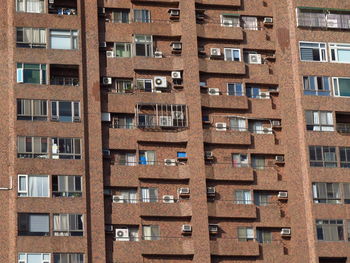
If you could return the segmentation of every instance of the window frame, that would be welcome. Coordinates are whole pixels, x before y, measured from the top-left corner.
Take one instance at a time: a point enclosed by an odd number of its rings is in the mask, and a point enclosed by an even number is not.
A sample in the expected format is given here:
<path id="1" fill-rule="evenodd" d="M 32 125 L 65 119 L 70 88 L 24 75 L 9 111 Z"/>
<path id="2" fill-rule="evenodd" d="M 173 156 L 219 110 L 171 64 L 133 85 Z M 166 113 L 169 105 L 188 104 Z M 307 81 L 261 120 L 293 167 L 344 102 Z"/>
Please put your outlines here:
<path id="1" fill-rule="evenodd" d="M 309 154 L 309 163 L 310 167 L 320 167 L 331 168 L 335 168 L 339 167 L 338 165 L 338 161 L 337 154 L 338 156 L 337 147 L 333 146 L 324 146 L 314 145 L 310 145 L 308 146 Z M 319 154 L 317 151 L 317 149 L 319 146 L 321 150 L 322 160 L 316 160 L 318 159 L 312 160 L 311 157 L 311 150 L 315 151 L 314 152 L 315 157 L 317 158 Z M 325 154 L 328 154 L 333 153 L 332 148 L 334 148 L 334 154 L 335 158 L 334 161 L 329 161 L 325 158 Z M 316 163 L 323 164 L 320 166 L 314 164 L 318 164 Z"/>
<path id="2" fill-rule="evenodd" d="M 302 77 L 302 81 L 303 91 L 304 95 L 317 96 L 332 96 L 332 94 L 334 91 L 332 88 L 333 81 L 332 81 L 331 77 L 327 76 L 304 76 Z M 328 90 L 319 88 L 319 83 L 318 78 L 322 78 L 322 88 L 326 88 L 325 83 L 325 79 L 327 79 L 328 87 L 329 88 Z M 315 88 L 316 89 L 310 89 L 312 87 L 311 83 L 312 80 Z M 313 92 L 316 94 L 306 94 L 306 92 Z M 307 85 L 309 89 L 307 89 L 306 88 L 305 81 L 307 81 Z M 327 95 L 322 95 L 322 94 L 326 94 Z M 313 78 L 313 80 L 310 79 Z M 328 94 L 325 93 L 327 92 Z"/>
<path id="3" fill-rule="evenodd" d="M 147 35 L 139 34 L 135 34 L 133 37 L 133 55 L 137 57 L 154 57 L 154 54 L 153 49 L 154 51 L 153 35 Z M 144 47 L 145 55 L 137 55 L 137 44 L 145 46 Z M 150 36 L 150 40 L 148 39 Z M 140 38 L 142 37 L 143 39 Z M 139 37 L 139 41 L 138 39 Z"/>
<path id="4" fill-rule="evenodd" d="M 224 48 L 224 61 L 237 62 L 242 62 L 242 54 L 241 49 L 237 48 Z M 226 54 L 227 51 L 229 51 L 231 55 L 232 60 L 228 60 L 228 58 Z M 234 52 L 237 51 L 238 51 L 239 58 L 237 59 L 239 60 L 235 60 Z"/>
<path id="5" fill-rule="evenodd" d="M 51 183 L 52 191 L 52 196 L 55 197 L 82 197 L 83 191 L 83 177 L 80 175 L 52 175 Z M 70 186 L 69 185 L 69 178 L 70 178 L 73 177 L 73 181 L 74 185 L 72 187 L 75 189 L 73 191 L 69 191 Z M 62 189 L 60 189 L 61 185 L 61 181 L 64 181 L 64 187 L 65 187 L 67 191 L 62 191 Z M 80 180 L 80 190 L 77 190 L 77 184 L 76 186 L 77 181 L 75 180 Z M 54 181 L 56 181 L 57 179 L 57 192 L 56 190 L 56 186 L 54 186 Z"/>
<path id="6" fill-rule="evenodd" d="M 40 175 L 22 174 L 18 174 L 17 179 L 18 177 L 17 183 L 18 181 L 18 188 L 17 186 L 18 192 L 18 196 L 21 197 L 41 198 L 49 198 L 51 197 L 50 188 L 51 183 L 49 175 Z M 47 177 L 47 196 L 35 196 L 29 195 L 29 178 L 31 177 Z M 25 180 L 25 190 L 21 190 L 21 182 L 20 178 L 24 178 Z"/>
<path id="7" fill-rule="evenodd" d="M 45 28 L 25 27 L 16 27 L 16 47 L 19 48 L 47 48 L 47 29 Z M 44 36 L 45 42 L 34 42 L 34 30 L 38 30 L 39 32 L 39 37 L 41 41 L 41 34 L 43 31 L 45 35 Z M 31 40 L 28 42 L 24 42 L 24 40 L 25 30 L 29 30 L 28 29 L 31 31 L 30 36 Z M 18 39 L 18 37 L 19 31 L 21 31 L 23 40 L 21 43 Z"/>
<path id="8" fill-rule="evenodd" d="M 327 43 L 325 42 L 319 42 L 303 41 L 299 41 L 299 57 L 301 62 L 320 62 L 325 63 L 323 62 L 328 62 L 327 45 Z M 320 60 L 303 60 L 302 57 L 301 48 L 302 50 L 302 44 L 318 44 L 319 54 Z M 306 48 L 310 48 L 315 49 L 315 47 L 303 47 Z M 321 47 L 321 45 L 324 45 L 324 47 Z M 324 53 L 322 52 L 323 50 L 324 52 Z"/>
<path id="9" fill-rule="evenodd" d="M 41 3 L 42 7 L 41 5 L 42 10 L 41 11 L 43 12 L 29 12 L 27 7 L 27 1 L 29 0 L 16 0 L 16 12 L 23 13 L 29 13 L 38 14 L 42 14 L 47 12 L 46 9 L 46 4 L 45 2 L 47 1 L 41 0 L 37 0 L 38 3 L 43 2 Z M 24 11 L 20 11 L 19 8 L 19 1 L 23 1 L 23 3 Z"/>
<path id="10" fill-rule="evenodd" d="M 48 152 L 49 146 L 48 137 L 28 136 L 17 136 L 17 158 L 31 158 L 48 159 L 49 157 L 49 150 Z M 42 140 L 45 139 L 46 139 L 46 152 L 40 151 L 41 152 L 36 152 L 35 149 L 35 138 L 40 138 L 40 149 L 43 149 L 43 144 Z M 32 151 L 25 151 L 23 152 L 19 151 L 21 146 L 20 147 L 20 142 L 21 138 L 24 138 L 24 149 L 27 150 L 27 139 L 30 138 Z"/>
<path id="11" fill-rule="evenodd" d="M 348 64 L 350 63 L 350 59 L 348 62 L 345 62 L 339 61 L 339 55 L 337 51 L 341 49 L 342 50 L 347 50 L 349 53 L 350 56 L 350 44 L 348 43 L 328 43 L 329 52 L 330 56 L 330 62 L 335 63 Z M 334 54 L 334 58 L 333 60 L 333 56 Z"/>
<path id="12" fill-rule="evenodd" d="M 350 77 L 332 77 L 333 94 L 334 97 L 340 97 L 349 98 L 350 96 L 350 95 L 348 96 L 341 96 L 340 94 L 340 90 L 339 79 L 345 79 L 350 81 Z"/>
<path id="13" fill-rule="evenodd" d="M 53 236 L 84 236 L 84 219 L 84 215 L 82 214 L 59 213 L 58 213 L 54 213 L 52 217 L 53 219 Z M 67 226 L 67 229 L 55 229 L 56 225 L 55 220 L 58 216 L 59 220 L 59 224 L 58 222 L 59 227 L 62 227 L 62 223 L 60 222 L 64 221 L 68 221 L 63 224 Z M 79 220 L 81 220 L 81 229 L 73 229 L 73 226 L 71 225 L 72 221 L 72 217 L 73 217 L 75 222 L 74 223 L 75 226 L 79 227 Z"/>
<path id="14" fill-rule="evenodd" d="M 244 83 L 236 82 L 230 82 L 226 84 L 227 90 L 227 95 L 232 96 L 243 96 L 247 95 L 245 93 L 245 87 Z M 233 88 L 233 92 L 234 93 L 230 92 L 230 86 L 234 87 Z M 237 87 L 238 89 L 240 85 L 241 92 L 237 91 Z"/>
<path id="15" fill-rule="evenodd" d="M 57 137 L 52 137 L 51 140 L 51 158 L 54 159 L 65 159 L 82 160 L 83 153 L 82 144 L 82 140 L 81 138 L 77 138 Z M 67 147 L 66 143 L 67 145 L 68 140 L 72 140 L 71 141 L 72 150 L 71 148 L 72 153 L 62 152 L 60 152 L 60 142 L 61 140 L 65 140 L 64 141 L 65 146 L 61 146 L 65 148 L 65 151 L 68 151 Z M 77 153 L 76 144 L 77 139 L 79 141 L 79 145 L 80 153 Z M 57 140 L 57 143 L 54 143 L 55 140 Z M 55 150 L 54 147 L 58 147 Z M 69 157 L 67 158 L 64 157 Z"/>
<path id="16" fill-rule="evenodd" d="M 220 23 L 222 27 L 241 27 L 241 23 L 240 19 L 241 20 L 239 15 L 235 16 L 236 15 L 229 15 L 221 14 L 220 17 Z M 224 21 L 227 20 L 231 22 L 233 24 L 227 25 L 226 24 L 225 26 Z M 235 24 L 234 21 L 234 19 L 237 19 L 238 21 L 239 22 Z M 233 19 L 230 19 L 231 18 Z"/>
<path id="17" fill-rule="evenodd" d="M 17 120 L 21 120 L 40 121 L 47 121 L 48 119 L 48 102 L 47 100 L 37 99 L 20 99 L 19 97 L 16 101 L 17 105 Z M 35 115 L 35 102 L 39 102 L 40 106 L 40 110 L 43 110 L 45 107 L 46 114 L 47 115 Z M 30 111 L 29 116 L 26 112 L 26 103 L 30 103 Z M 21 113 L 19 113 L 19 108 L 21 108 Z M 45 105 L 41 105 L 43 104 L 47 104 Z"/>
<path id="18" fill-rule="evenodd" d="M 116 58 L 129 58 L 133 57 L 133 52 L 132 43 L 128 42 L 114 42 L 113 47 L 114 53 Z M 125 53 L 124 52 L 129 54 L 129 56 L 119 56 L 118 57 L 117 46 L 123 46 L 124 48 L 125 49 L 121 52 Z"/>
<path id="19" fill-rule="evenodd" d="M 306 127 L 307 131 L 329 132 L 333 132 L 335 131 L 334 118 L 335 120 L 334 115 L 332 111 L 314 110 L 305 110 L 305 119 Z M 326 119 L 327 124 L 322 124 L 322 118 L 325 114 L 326 116 L 325 121 Z M 312 123 L 308 123 L 308 115 L 310 115 L 311 113 L 311 117 Z M 331 116 L 331 121 L 328 125 L 328 117 Z M 315 118 L 317 115 L 318 123 L 315 123 Z"/>
<path id="20" fill-rule="evenodd" d="M 52 100 L 50 101 L 51 109 L 50 115 L 51 113 L 51 121 L 56 120 L 54 121 L 63 122 L 67 122 L 65 123 L 73 122 L 77 122 L 81 121 L 81 112 L 80 101 L 70 101 L 56 100 Z M 67 103 L 67 102 L 71 103 L 71 108 L 70 106 L 71 112 L 71 121 L 64 121 L 60 119 L 61 115 L 60 114 L 60 103 L 63 102 Z M 76 104 L 78 106 L 78 110 L 76 113 L 76 107 L 75 109 Z M 56 114 L 53 114 L 54 109 L 56 112 Z M 63 116 L 66 117 L 68 116 Z"/>
<path id="21" fill-rule="evenodd" d="M 18 263 L 50 263 L 51 261 L 51 253 L 41 253 L 27 252 L 29 253 L 23 252 L 19 252 L 18 255 Z M 41 255 L 41 262 L 29 262 L 28 259 L 28 255 Z M 20 259 L 21 255 L 24 255 L 25 257 L 25 259 Z M 45 259 L 45 256 L 48 256 L 47 259 Z"/>
<path id="22" fill-rule="evenodd" d="M 345 240 L 345 234 L 344 230 L 345 227 L 344 220 L 340 219 L 316 219 L 315 225 L 316 231 L 316 237 L 317 241 L 330 242 L 344 242 Z M 338 240 L 331 240 L 325 239 L 326 233 L 326 231 L 333 231 L 335 230 L 331 227 L 335 228 L 337 236 L 338 236 Z M 321 234 L 319 230 L 323 231 L 322 232 L 322 238 L 321 240 L 319 234 Z M 342 237 L 341 238 L 340 233 L 342 233 Z M 336 233 L 332 233 L 333 236 Z M 324 223 L 327 222 L 328 220 L 328 223 Z"/>
<path id="23" fill-rule="evenodd" d="M 59 50 L 78 50 L 79 48 L 79 30 L 67 29 L 50 29 L 49 32 L 49 39 L 50 49 Z M 52 37 L 54 37 L 62 39 L 69 39 L 70 43 L 70 48 L 53 48 L 52 41 Z M 61 32 L 61 34 L 52 34 L 56 31 L 57 32 Z M 66 32 L 66 34 L 62 34 L 64 32 Z M 68 35 L 67 33 L 69 33 L 69 37 Z"/>
<path id="24" fill-rule="evenodd" d="M 42 85 L 47 85 L 48 69 L 47 64 L 29 63 L 25 63 L 20 62 L 16 63 L 16 83 L 18 84 L 20 83 L 21 84 Z M 27 82 L 24 81 L 25 77 L 25 71 L 27 70 L 31 70 L 32 72 L 39 71 L 39 83 Z M 25 65 L 39 65 L 39 69 L 33 68 L 25 68 Z"/>

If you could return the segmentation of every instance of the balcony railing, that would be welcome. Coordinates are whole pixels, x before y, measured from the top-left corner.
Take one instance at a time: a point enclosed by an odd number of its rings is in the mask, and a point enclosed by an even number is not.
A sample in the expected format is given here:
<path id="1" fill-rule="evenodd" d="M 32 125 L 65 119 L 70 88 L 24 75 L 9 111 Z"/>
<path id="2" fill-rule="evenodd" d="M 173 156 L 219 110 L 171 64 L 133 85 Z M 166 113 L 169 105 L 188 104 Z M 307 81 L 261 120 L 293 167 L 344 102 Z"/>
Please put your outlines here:
<path id="1" fill-rule="evenodd" d="M 350 133 L 350 123 L 337 123 L 336 126 L 337 131 L 340 133 Z"/>
<path id="2" fill-rule="evenodd" d="M 50 83 L 51 85 L 55 85 L 72 86 L 79 86 L 79 78 L 69 77 L 52 77 Z"/>

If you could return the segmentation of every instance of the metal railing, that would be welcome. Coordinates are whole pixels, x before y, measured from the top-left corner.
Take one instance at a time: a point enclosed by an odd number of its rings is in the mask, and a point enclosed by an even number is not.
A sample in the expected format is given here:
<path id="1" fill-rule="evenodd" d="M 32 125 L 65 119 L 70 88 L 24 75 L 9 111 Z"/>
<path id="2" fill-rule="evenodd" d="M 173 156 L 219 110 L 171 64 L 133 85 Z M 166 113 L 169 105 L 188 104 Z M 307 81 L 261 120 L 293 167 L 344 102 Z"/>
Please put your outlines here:
<path id="1" fill-rule="evenodd" d="M 71 77 L 57 77 L 53 76 L 55 77 L 51 77 L 50 84 L 53 85 L 73 86 L 79 86 L 79 78 Z"/>
<path id="2" fill-rule="evenodd" d="M 350 123 L 337 123 L 336 126 L 336 130 L 340 133 L 350 133 Z"/>

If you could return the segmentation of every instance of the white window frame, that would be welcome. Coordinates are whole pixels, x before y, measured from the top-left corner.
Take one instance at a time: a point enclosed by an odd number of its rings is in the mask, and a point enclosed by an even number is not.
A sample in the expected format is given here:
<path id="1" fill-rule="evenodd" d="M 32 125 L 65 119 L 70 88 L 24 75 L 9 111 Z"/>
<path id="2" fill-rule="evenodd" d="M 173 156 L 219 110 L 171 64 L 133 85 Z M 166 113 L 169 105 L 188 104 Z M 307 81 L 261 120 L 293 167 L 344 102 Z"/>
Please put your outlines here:
<path id="1" fill-rule="evenodd" d="M 38 0 L 38 2 L 43 2 L 43 7 L 42 12 L 29 12 L 26 7 L 27 7 L 27 1 L 29 0 L 22 0 L 23 1 L 24 11 L 20 11 L 19 8 L 19 6 L 18 2 L 21 1 L 21 0 L 16 0 L 16 12 L 23 13 L 30 13 L 41 14 L 46 13 L 46 1 L 42 0 Z"/>
<path id="2" fill-rule="evenodd" d="M 145 53 L 147 53 L 146 45 L 150 45 L 150 54 L 149 54 L 145 56 L 138 56 L 139 57 L 153 57 L 154 55 L 153 48 L 154 50 L 153 35 L 135 34 L 133 37 L 133 43 L 132 56 L 136 56 L 136 45 L 139 44 L 143 44 L 145 47 Z M 143 36 L 144 39 L 141 41 L 137 41 L 137 36 Z M 150 41 L 147 40 L 148 37 L 150 37 Z"/>
<path id="3" fill-rule="evenodd" d="M 139 82 L 142 82 L 143 90 L 145 92 L 146 92 L 145 89 L 145 84 L 146 82 L 151 83 L 151 92 L 154 92 L 155 90 L 154 86 L 153 79 L 136 79 L 136 88 L 139 88 L 138 85 Z"/>
<path id="4" fill-rule="evenodd" d="M 28 45 L 27 48 L 31 48 L 35 47 L 40 48 L 46 48 L 47 46 L 47 30 L 44 28 L 23 27 L 16 27 L 16 44 Z M 22 31 L 23 36 L 22 36 L 24 39 L 25 30 L 30 30 L 30 38 L 29 42 L 19 42 L 17 38 L 18 32 L 18 31 Z M 34 30 L 38 30 L 39 32 L 39 41 L 41 40 L 41 33 L 44 32 L 45 34 L 44 36 L 45 42 L 38 42 L 34 42 L 33 37 L 34 33 L 33 35 Z M 25 48 L 24 46 L 21 47 Z"/>
<path id="5" fill-rule="evenodd" d="M 25 197 L 42 198 L 48 198 L 51 196 L 50 189 L 51 182 L 50 180 L 50 176 L 46 175 L 32 175 L 22 174 L 18 174 L 18 194 L 22 194 L 24 195 L 19 195 L 19 197 Z M 38 176 L 42 177 L 44 176 L 48 178 L 48 195 L 46 196 L 35 197 L 33 196 L 29 196 L 29 190 L 28 185 L 29 187 L 29 182 L 28 178 L 32 176 L 33 177 Z M 25 178 L 25 190 L 21 190 L 20 187 L 21 187 L 20 182 L 20 178 L 23 178 L 21 177 Z"/>
<path id="6" fill-rule="evenodd" d="M 224 48 L 224 60 L 226 61 L 237 62 L 241 62 L 242 60 L 241 49 L 237 48 Z M 238 61 L 232 60 L 228 60 L 226 56 L 226 52 L 228 49 L 231 53 L 232 58 L 234 58 L 233 53 L 234 55 L 234 51 L 238 51 L 239 53 L 239 59 Z"/>
<path id="7" fill-rule="evenodd" d="M 350 96 L 340 96 L 339 93 L 339 79 L 350 79 L 350 77 L 333 77 L 331 78 L 332 80 L 332 84 L 331 82 L 333 89 L 333 96 L 336 97 L 340 97 L 349 98 Z M 336 94 L 337 92 L 338 94 L 338 95 Z M 336 82 L 336 86 L 335 84 Z"/>
<path id="8" fill-rule="evenodd" d="M 16 63 L 16 83 L 20 83 L 34 85 L 45 85 L 47 84 L 47 80 L 48 68 L 47 64 L 33 63 L 25 63 L 20 62 Z M 39 65 L 40 77 L 40 83 L 30 83 L 24 82 L 24 72 L 25 70 L 24 65 L 29 65 L 27 64 Z M 43 66 L 45 66 L 45 70 L 44 71 Z M 21 65 L 21 67 L 18 67 L 18 65 Z M 42 72 L 45 71 L 45 74 Z M 31 70 L 33 70 L 32 68 Z M 45 79 L 45 83 L 44 81 Z"/>
<path id="9" fill-rule="evenodd" d="M 236 16 L 232 15 L 232 16 L 221 14 L 220 17 L 220 22 L 222 27 L 240 27 L 240 16 Z M 231 20 L 229 19 L 230 17 L 238 19 L 238 24 L 234 24 L 233 19 Z M 233 23 L 229 25 L 225 25 L 224 22 L 225 20 L 229 20 Z"/>
<path id="10" fill-rule="evenodd" d="M 26 262 L 30 263 L 28 261 L 28 255 L 41 255 L 41 262 L 34 262 L 37 263 L 50 263 L 51 261 L 51 253 L 29 253 L 19 252 L 18 255 L 18 263 L 28 263 Z M 20 257 L 20 255 L 24 255 L 25 256 L 25 260 L 21 260 Z M 49 258 L 48 260 L 44 259 L 45 254 Z"/>
<path id="11" fill-rule="evenodd" d="M 328 62 L 327 47 L 327 43 L 323 42 L 317 42 L 303 41 L 299 41 L 299 55 L 300 61 L 305 62 Z M 301 51 L 301 45 L 302 43 L 311 44 L 318 44 L 320 59 L 320 61 L 308 60 L 302 60 Z M 320 45 L 323 44 L 325 45 L 324 49 L 323 46 L 321 49 Z M 323 57 L 322 50 L 324 50 L 324 60 Z M 306 46 L 305 48 L 307 48 Z"/>
<path id="12" fill-rule="evenodd" d="M 330 58 L 330 62 L 336 63 L 349 64 L 350 62 L 343 62 L 339 61 L 339 59 L 337 51 L 339 49 L 344 49 L 349 51 L 350 53 L 350 44 L 348 43 L 328 43 Z M 332 50 L 334 50 L 335 59 L 332 58 Z"/>
<path id="13" fill-rule="evenodd" d="M 57 50 L 78 50 L 79 48 L 79 31 L 77 30 L 73 30 L 67 29 L 69 30 L 61 29 L 50 29 L 49 32 L 49 39 L 50 49 L 55 49 L 53 48 L 52 47 L 52 36 L 57 37 L 59 37 L 63 39 L 69 39 L 70 41 L 71 48 L 67 49 L 60 48 Z M 54 34 L 52 33 L 56 31 L 66 32 L 66 35 L 62 34 Z"/>
<path id="14" fill-rule="evenodd" d="M 50 111 L 51 116 L 51 120 L 56 119 L 57 117 L 57 121 L 61 121 L 59 120 L 60 116 L 59 112 L 60 108 L 59 103 L 62 102 L 70 102 L 71 104 L 71 110 L 72 116 L 71 114 L 72 119 L 71 122 L 81 121 L 81 117 L 80 102 L 78 101 L 60 101 L 52 100 L 51 102 L 50 100 L 51 108 L 51 113 Z M 78 104 L 78 116 L 76 116 L 75 108 L 75 104 Z M 56 104 L 56 115 L 54 115 L 53 114 L 54 104 Z M 55 118 L 53 117 L 55 116 Z"/>

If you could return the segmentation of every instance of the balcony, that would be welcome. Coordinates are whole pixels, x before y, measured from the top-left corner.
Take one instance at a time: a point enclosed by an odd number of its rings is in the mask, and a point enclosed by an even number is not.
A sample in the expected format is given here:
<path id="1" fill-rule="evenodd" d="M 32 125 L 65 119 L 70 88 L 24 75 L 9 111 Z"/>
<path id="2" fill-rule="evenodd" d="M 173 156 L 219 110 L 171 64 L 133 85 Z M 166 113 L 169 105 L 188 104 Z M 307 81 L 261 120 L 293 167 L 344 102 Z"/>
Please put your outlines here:
<path id="1" fill-rule="evenodd" d="M 219 60 L 213 60 L 199 59 L 199 71 L 201 72 L 208 73 L 225 74 L 229 74 L 242 75 L 246 74 L 246 70 L 245 65 L 243 62 L 238 62 Z"/>
<path id="2" fill-rule="evenodd" d="M 230 40 L 243 40 L 243 32 L 241 27 L 224 27 L 219 25 L 205 24 L 200 24 L 198 25 L 197 26 L 197 33 L 198 37 L 203 38 L 211 39 Z"/>
<path id="3" fill-rule="evenodd" d="M 206 143 L 219 144 L 231 144 L 246 145 L 250 145 L 251 143 L 251 136 L 249 132 L 247 131 L 240 131 L 232 130 L 222 131 L 218 131 L 214 129 L 207 129 L 209 130 L 204 130 L 204 142 Z"/>
<path id="4" fill-rule="evenodd" d="M 196 0 L 196 3 L 200 4 L 209 5 L 227 6 L 241 6 L 241 0 L 218 0 L 214 1 L 210 0 Z"/>
<path id="5" fill-rule="evenodd" d="M 248 105 L 248 101 L 247 97 L 243 96 L 239 96 L 219 95 L 212 95 L 205 94 L 201 95 L 201 102 L 203 107 L 213 108 L 234 109 L 240 109 L 247 110 L 249 106 Z"/>
<path id="6" fill-rule="evenodd" d="M 254 181 L 254 177 L 253 168 L 249 167 L 234 168 L 231 164 L 215 164 L 211 165 L 207 165 L 206 168 L 206 177 L 207 179 L 236 181 Z"/>
<path id="7" fill-rule="evenodd" d="M 249 242 L 240 242 L 236 240 L 226 239 L 218 239 L 214 241 L 210 241 L 210 249 L 211 255 L 226 256 L 259 256 L 260 254 L 259 249 L 259 245 L 258 243 L 253 241 Z"/>
<path id="8" fill-rule="evenodd" d="M 79 66 L 77 65 L 67 65 L 51 64 L 50 67 L 50 85 L 69 86 L 79 86 Z"/>
<path id="9" fill-rule="evenodd" d="M 215 202 L 208 203 L 208 216 L 210 217 L 231 218 L 255 218 L 257 217 L 255 205 L 237 204 L 232 203 L 234 202 L 216 200 Z"/>
<path id="10" fill-rule="evenodd" d="M 53 2 L 54 3 L 49 3 L 48 8 L 48 12 L 49 14 L 66 15 L 77 15 L 77 0 L 56 0 L 51 2 Z"/>

